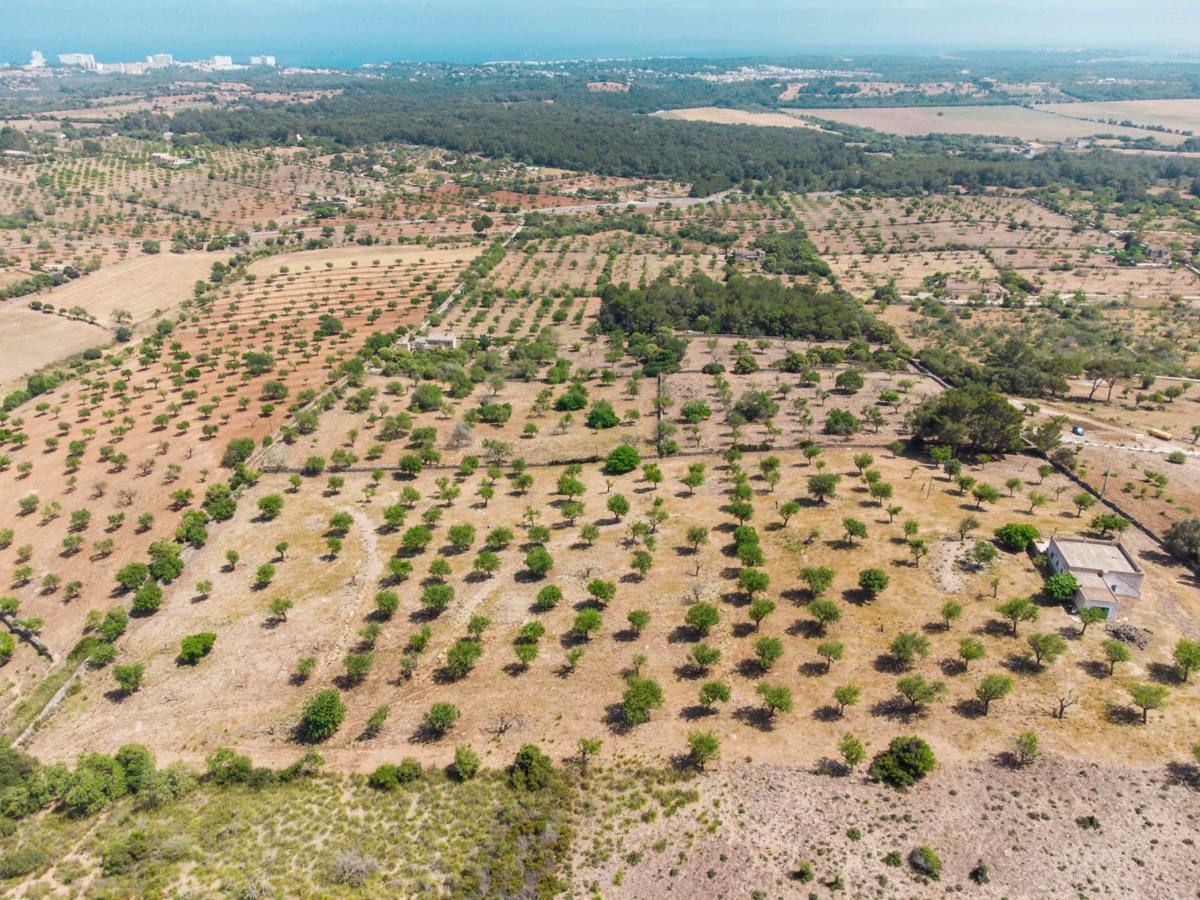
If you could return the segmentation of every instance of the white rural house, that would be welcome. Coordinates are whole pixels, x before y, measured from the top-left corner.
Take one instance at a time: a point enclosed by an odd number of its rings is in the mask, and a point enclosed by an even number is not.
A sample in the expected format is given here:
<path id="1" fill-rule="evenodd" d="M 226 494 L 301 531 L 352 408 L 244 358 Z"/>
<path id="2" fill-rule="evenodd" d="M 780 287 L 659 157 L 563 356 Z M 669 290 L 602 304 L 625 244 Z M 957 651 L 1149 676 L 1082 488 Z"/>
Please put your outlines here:
<path id="1" fill-rule="evenodd" d="M 431 332 L 424 334 L 418 334 L 407 337 L 398 342 L 397 346 L 410 351 L 422 351 L 432 349 L 457 349 L 459 345 L 459 337 L 453 332 Z"/>
<path id="2" fill-rule="evenodd" d="M 1140 599 L 1144 572 L 1120 541 L 1054 536 L 1044 550 L 1049 564 L 1055 573 L 1070 573 L 1080 583 L 1074 601 L 1077 608 L 1097 607 L 1105 610 L 1109 618 L 1114 618 L 1119 606 L 1119 598 Z"/>

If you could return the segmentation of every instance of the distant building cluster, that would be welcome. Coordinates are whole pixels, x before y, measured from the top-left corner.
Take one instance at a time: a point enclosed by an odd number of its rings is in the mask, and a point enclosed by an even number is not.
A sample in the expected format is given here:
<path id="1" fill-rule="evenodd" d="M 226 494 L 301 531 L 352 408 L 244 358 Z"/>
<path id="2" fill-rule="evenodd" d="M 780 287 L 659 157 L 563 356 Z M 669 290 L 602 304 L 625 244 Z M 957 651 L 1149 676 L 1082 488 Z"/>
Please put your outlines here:
<path id="1" fill-rule="evenodd" d="M 173 67 L 185 68 L 202 71 L 230 71 L 244 69 L 248 67 L 276 67 L 276 57 L 272 55 L 252 55 L 247 64 L 235 63 L 231 55 L 215 55 L 207 59 L 188 61 L 176 60 L 171 53 L 155 53 L 146 56 L 144 60 L 123 62 L 99 62 L 92 53 L 71 52 L 56 55 L 58 66 L 102 74 L 142 75 L 157 70 Z M 48 70 L 46 58 L 42 52 L 33 50 L 29 62 L 24 68 L 28 70 Z"/>

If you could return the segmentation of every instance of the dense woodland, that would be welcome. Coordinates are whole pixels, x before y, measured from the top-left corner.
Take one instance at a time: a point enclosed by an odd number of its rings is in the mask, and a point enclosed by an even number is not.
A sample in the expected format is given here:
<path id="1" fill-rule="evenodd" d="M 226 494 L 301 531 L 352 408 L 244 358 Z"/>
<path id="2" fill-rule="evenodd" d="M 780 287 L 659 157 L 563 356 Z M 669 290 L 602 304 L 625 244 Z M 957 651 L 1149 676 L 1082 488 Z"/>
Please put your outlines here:
<path id="1" fill-rule="evenodd" d="M 585 92 L 567 90 L 552 104 L 545 88 L 528 82 L 499 80 L 468 84 L 433 82 L 409 83 L 392 79 L 349 87 L 341 94 L 309 104 L 253 106 L 242 110 L 186 109 L 169 117 L 138 112 L 120 121 L 122 132 L 146 138 L 170 130 L 182 135 L 177 142 L 260 147 L 297 144 L 337 151 L 381 143 L 408 143 L 614 176 L 667 178 L 693 184 L 693 193 L 701 197 L 733 186 L 757 184 L 768 190 L 844 189 L 895 192 L 942 191 L 956 184 L 972 190 L 997 185 L 1016 188 L 1060 186 L 1110 190 L 1120 198 L 1138 197 L 1162 177 L 1200 178 L 1200 161 L 1120 156 L 1099 150 L 1086 155 L 1052 152 L 1029 161 L 976 144 L 950 154 L 940 143 L 894 144 L 900 153 L 893 158 L 872 157 L 834 135 L 790 129 L 661 120 L 614 107 Z"/>
<path id="2" fill-rule="evenodd" d="M 774 278 L 748 277 L 732 271 L 723 283 L 698 272 L 679 284 L 662 277 L 643 288 L 609 284 L 604 288 L 598 320 L 601 329 L 620 329 L 631 335 L 653 335 L 676 328 L 705 332 L 754 336 L 762 335 L 819 340 L 849 340 L 859 338 L 887 345 L 898 341 L 893 329 L 875 318 L 854 300 L 810 285 L 788 286 Z"/>

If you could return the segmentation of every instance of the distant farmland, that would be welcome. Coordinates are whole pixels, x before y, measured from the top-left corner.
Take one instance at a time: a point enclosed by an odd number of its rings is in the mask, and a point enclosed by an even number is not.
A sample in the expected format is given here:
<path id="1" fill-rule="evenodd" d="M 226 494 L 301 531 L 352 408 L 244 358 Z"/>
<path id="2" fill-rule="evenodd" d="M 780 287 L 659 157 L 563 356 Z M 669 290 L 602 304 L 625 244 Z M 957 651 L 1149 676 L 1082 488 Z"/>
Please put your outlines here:
<path id="1" fill-rule="evenodd" d="M 1185 140 L 1182 136 L 1150 131 L 1142 129 L 1087 122 L 1041 108 L 1033 109 L 1011 105 L 967 106 L 788 110 L 793 114 L 905 136 L 915 136 L 937 133 L 1012 137 L 1025 140 L 1059 141 L 1102 134 L 1123 135 L 1133 138 L 1155 137 L 1165 144 L 1177 144 Z M 1074 114 L 1083 115 L 1083 109 L 1089 106 L 1114 106 L 1130 104 L 1063 104 L 1064 109 L 1080 111 Z"/>
<path id="2" fill-rule="evenodd" d="M 1200 99 L 1173 99 L 1167 100 L 1123 101 L 1049 104 L 1039 108 L 1061 115 L 1079 119 L 1128 121 L 1139 127 L 1159 126 L 1171 129 L 1200 133 Z"/>
<path id="3" fill-rule="evenodd" d="M 760 126 L 817 129 L 813 124 L 785 113 L 761 112 L 752 112 L 734 109 L 715 107 L 699 107 L 695 108 L 664 110 L 653 114 L 658 117 L 668 119 L 704 122 L 733 125 L 753 125 Z"/>

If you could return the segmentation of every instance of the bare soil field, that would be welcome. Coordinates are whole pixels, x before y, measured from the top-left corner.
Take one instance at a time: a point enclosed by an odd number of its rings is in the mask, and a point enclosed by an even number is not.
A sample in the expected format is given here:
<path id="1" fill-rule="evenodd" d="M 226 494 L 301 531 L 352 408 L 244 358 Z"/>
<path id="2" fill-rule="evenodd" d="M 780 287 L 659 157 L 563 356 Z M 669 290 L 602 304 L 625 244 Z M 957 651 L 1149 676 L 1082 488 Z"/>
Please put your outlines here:
<path id="1" fill-rule="evenodd" d="M 748 125 L 795 128 L 820 129 L 811 123 L 799 119 L 786 113 L 752 112 L 716 107 L 699 107 L 695 108 L 664 110 L 653 114 L 659 118 L 706 122 L 731 125 Z"/>
<path id="2" fill-rule="evenodd" d="M 421 268 L 427 266 L 438 267 L 471 261 L 480 251 L 480 245 L 446 248 L 414 245 L 360 247 L 354 246 L 279 254 L 257 261 L 248 269 L 253 274 L 262 276 L 288 268 L 302 269 L 319 274 L 327 270 L 360 269 L 365 277 L 371 269 L 380 267 L 391 268 L 403 265 Z"/>
<path id="3" fill-rule="evenodd" d="M 882 255 L 842 254 L 829 258 L 843 287 L 857 295 L 868 294 L 875 285 L 894 282 L 901 291 L 917 291 L 921 289 L 923 279 L 933 275 L 944 274 L 956 280 L 984 281 L 996 278 L 999 272 L 992 263 L 980 253 L 973 251 L 916 251 Z"/>
<path id="4" fill-rule="evenodd" d="M 1025 768 L 1013 768 L 998 752 L 993 759 L 945 765 L 926 782 L 905 793 L 884 792 L 854 776 L 826 776 L 801 768 L 740 760 L 674 788 L 683 798 L 670 816 L 639 816 L 630 787 L 637 782 L 629 765 L 583 786 L 584 826 L 574 852 L 573 878 L 581 893 L 589 887 L 624 896 L 748 898 L 834 896 L 922 897 L 961 892 L 980 897 L 1114 896 L 1169 900 L 1191 895 L 1200 866 L 1196 852 L 1195 793 L 1170 770 L 1087 763 L 1052 753 Z M 919 846 L 931 847 L 945 866 L 937 883 L 918 875 L 908 863 L 908 855 Z M 980 861 L 987 866 L 986 884 L 970 878 Z M 812 875 L 800 876 L 802 862 L 812 866 Z"/>
<path id="5" fill-rule="evenodd" d="M 1114 134 L 1137 138 L 1153 136 L 1166 144 L 1177 144 L 1185 139 L 1181 136 L 1122 126 L 1085 122 L 1038 108 L 1000 105 L 996 106 L 965 106 L 835 109 L 795 109 L 787 113 L 813 119 L 867 128 L 903 136 L 916 136 L 935 133 L 1014 137 L 1023 140 L 1063 141 L 1072 138 L 1090 137 L 1099 134 Z"/>
<path id="6" fill-rule="evenodd" d="M 184 254 L 164 253 L 153 255 L 139 255 L 39 295 L 37 299 L 61 309 L 81 308 L 102 324 L 110 325 L 114 311 L 122 310 L 131 314 L 133 323 L 139 324 L 158 314 L 164 314 L 177 308 L 179 303 L 191 295 L 194 281 L 206 279 L 214 262 L 227 258 L 228 254 L 192 252 Z"/>
<path id="7" fill-rule="evenodd" d="M 0 334 L 4 335 L 0 343 L 0 385 L 6 385 L 42 367 L 92 347 L 103 346 L 111 341 L 111 334 L 107 329 L 76 320 L 35 311 L 29 308 L 28 303 L 19 301 L 0 304 Z"/>

